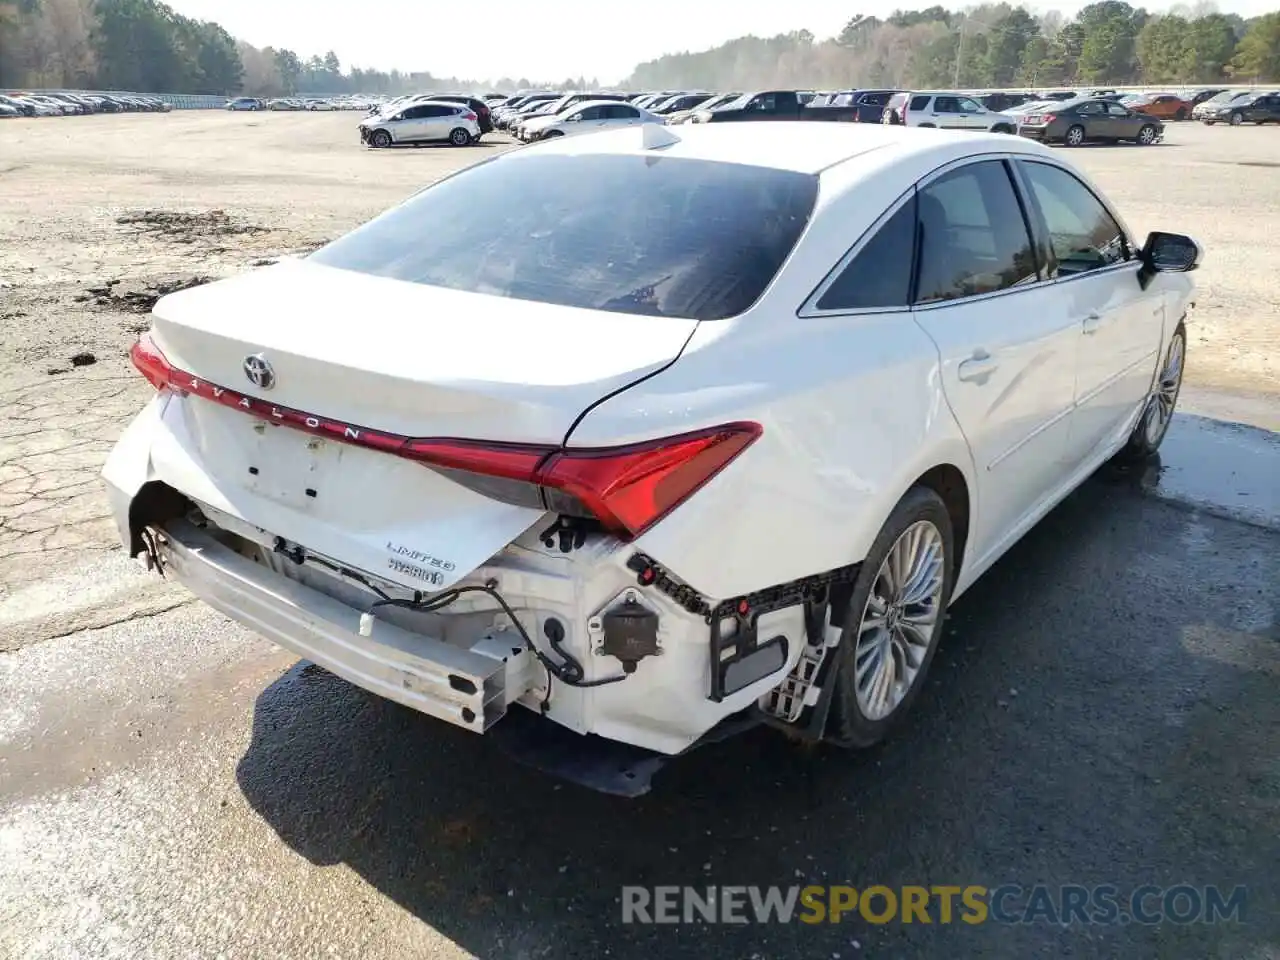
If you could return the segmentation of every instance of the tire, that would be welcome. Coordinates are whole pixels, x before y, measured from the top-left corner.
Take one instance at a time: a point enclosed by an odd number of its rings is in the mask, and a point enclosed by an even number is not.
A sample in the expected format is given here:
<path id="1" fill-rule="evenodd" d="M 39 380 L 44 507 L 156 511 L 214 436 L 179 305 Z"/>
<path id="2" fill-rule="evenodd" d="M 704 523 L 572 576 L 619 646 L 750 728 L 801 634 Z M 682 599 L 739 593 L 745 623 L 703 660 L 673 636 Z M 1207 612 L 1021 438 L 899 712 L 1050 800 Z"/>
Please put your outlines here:
<path id="1" fill-rule="evenodd" d="M 1187 112 L 1185 108 L 1180 108 L 1175 112 L 1174 119 L 1177 121 L 1185 121 L 1187 118 Z"/>
<path id="2" fill-rule="evenodd" d="M 834 668 L 835 686 L 824 739 L 840 747 L 862 749 L 882 742 L 909 711 L 923 684 L 941 636 L 954 575 L 952 520 L 941 498 L 931 488 L 913 487 L 895 507 L 868 552 L 855 581 Z M 894 549 L 911 548 L 915 536 L 921 536 L 927 560 L 919 569 L 931 571 L 929 592 L 920 603 L 902 603 L 902 593 L 894 590 L 887 576 L 887 561 Z M 884 714 L 876 708 L 876 677 L 885 669 L 893 688 L 886 694 L 895 701 Z M 891 618 L 900 625 L 894 628 L 864 626 L 885 595 L 893 595 L 880 621 Z M 913 658 L 916 662 L 914 675 L 900 688 L 893 681 Z M 866 667 L 864 695 L 858 694 L 858 666 Z M 902 624 L 931 619 L 931 625 L 921 624 L 918 631 Z M 905 580 L 914 581 L 916 568 L 913 564 Z M 906 595 L 920 595 L 918 588 Z M 907 645 L 908 636 L 918 641 Z"/>
<path id="3" fill-rule="evenodd" d="M 1229 118 L 1229 124 L 1233 126 L 1238 126 L 1242 124 L 1244 119 L 1242 114 L 1238 112 L 1233 112 Z"/>
<path id="4" fill-rule="evenodd" d="M 471 144 L 471 134 L 464 128 L 459 127 L 452 130 L 449 136 L 449 142 L 456 147 L 463 147 Z"/>
<path id="5" fill-rule="evenodd" d="M 931 128 L 936 129 L 936 125 L 929 123 L 921 123 L 918 128 Z"/>
<path id="6" fill-rule="evenodd" d="M 1131 463 L 1145 461 L 1155 455 L 1164 439 L 1175 411 L 1185 369 L 1186 347 L 1185 323 L 1179 322 L 1172 335 L 1154 383 L 1153 390 L 1129 438 L 1116 459 Z"/>
<path id="7" fill-rule="evenodd" d="M 540 136 L 539 139 L 552 139 L 564 136 L 563 131 L 556 130 L 552 130 Z"/>
<path id="8" fill-rule="evenodd" d="M 1086 136 L 1085 128 L 1081 125 L 1077 124 L 1071 126 L 1066 132 L 1063 139 L 1064 145 L 1070 147 L 1076 147 L 1083 144 Z"/>
<path id="9" fill-rule="evenodd" d="M 389 148 L 392 144 L 392 139 L 390 134 L 385 130 L 375 130 L 370 136 L 369 141 L 370 146 L 374 148 Z"/>
<path id="10" fill-rule="evenodd" d="M 1015 132 L 1013 128 L 1006 124 L 998 124 L 992 128 L 992 133 L 1005 134 L 1012 134 Z"/>
<path id="11" fill-rule="evenodd" d="M 1139 131 L 1135 143 L 1141 146 L 1149 146 L 1154 143 L 1158 132 L 1155 126 L 1148 124 L 1142 127 Z"/>

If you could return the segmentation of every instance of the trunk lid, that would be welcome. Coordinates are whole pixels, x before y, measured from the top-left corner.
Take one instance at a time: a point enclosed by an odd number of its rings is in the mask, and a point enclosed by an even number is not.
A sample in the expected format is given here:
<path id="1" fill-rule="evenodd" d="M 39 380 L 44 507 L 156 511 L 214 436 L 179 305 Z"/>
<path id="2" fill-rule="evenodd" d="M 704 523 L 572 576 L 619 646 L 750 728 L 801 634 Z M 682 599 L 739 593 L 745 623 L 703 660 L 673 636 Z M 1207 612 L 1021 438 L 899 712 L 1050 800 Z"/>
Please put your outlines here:
<path id="1" fill-rule="evenodd" d="M 182 395 L 164 409 L 165 431 L 151 453 L 158 478 L 199 501 L 344 564 L 412 589 L 434 592 L 458 581 L 538 521 L 543 508 L 494 499 L 420 463 L 361 445 L 371 439 L 385 448 L 387 438 L 447 437 L 558 447 L 585 408 L 677 358 L 697 321 L 591 311 L 448 290 L 295 261 L 166 296 L 155 307 L 152 337 Z M 271 379 L 251 379 L 269 365 Z"/>
<path id="2" fill-rule="evenodd" d="M 677 358 L 697 321 L 596 311 L 448 290 L 297 261 L 287 262 L 169 295 L 155 305 L 153 335 L 171 364 L 216 384 L 283 406 L 409 437 L 448 436 L 530 443 L 560 443 L 579 414 L 595 401 Z M 245 361 L 258 355 L 273 368 L 274 385 L 264 390 L 247 377 Z"/>

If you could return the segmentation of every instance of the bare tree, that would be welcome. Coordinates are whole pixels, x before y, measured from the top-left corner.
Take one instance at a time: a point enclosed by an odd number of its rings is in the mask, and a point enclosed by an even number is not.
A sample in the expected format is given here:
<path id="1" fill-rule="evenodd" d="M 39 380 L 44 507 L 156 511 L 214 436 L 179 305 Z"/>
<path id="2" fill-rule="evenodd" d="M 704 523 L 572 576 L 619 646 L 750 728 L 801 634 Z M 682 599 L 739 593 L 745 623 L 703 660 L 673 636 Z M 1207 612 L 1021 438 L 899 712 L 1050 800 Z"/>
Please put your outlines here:
<path id="1" fill-rule="evenodd" d="M 52 87 L 81 88 L 92 86 L 96 65 L 91 39 L 94 17 L 91 0 L 43 0 L 32 15 L 23 21 L 15 51 L 32 85 Z"/>

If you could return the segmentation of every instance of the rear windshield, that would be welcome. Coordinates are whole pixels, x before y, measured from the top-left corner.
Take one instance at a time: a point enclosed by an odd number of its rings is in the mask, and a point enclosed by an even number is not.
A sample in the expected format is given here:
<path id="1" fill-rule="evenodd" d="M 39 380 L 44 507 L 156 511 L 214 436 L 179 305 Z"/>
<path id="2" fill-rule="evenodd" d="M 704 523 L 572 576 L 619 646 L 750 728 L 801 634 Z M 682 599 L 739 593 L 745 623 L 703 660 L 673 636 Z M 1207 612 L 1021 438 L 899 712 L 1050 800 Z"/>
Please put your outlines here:
<path id="1" fill-rule="evenodd" d="M 533 151 L 483 163 L 434 185 L 310 256 L 316 263 L 410 282 L 531 301 L 622 313 L 712 320 L 737 315 L 758 300 L 798 240 L 815 205 L 818 187 L 817 176 L 754 166 L 672 157 L 605 154 L 535 156 Z"/>

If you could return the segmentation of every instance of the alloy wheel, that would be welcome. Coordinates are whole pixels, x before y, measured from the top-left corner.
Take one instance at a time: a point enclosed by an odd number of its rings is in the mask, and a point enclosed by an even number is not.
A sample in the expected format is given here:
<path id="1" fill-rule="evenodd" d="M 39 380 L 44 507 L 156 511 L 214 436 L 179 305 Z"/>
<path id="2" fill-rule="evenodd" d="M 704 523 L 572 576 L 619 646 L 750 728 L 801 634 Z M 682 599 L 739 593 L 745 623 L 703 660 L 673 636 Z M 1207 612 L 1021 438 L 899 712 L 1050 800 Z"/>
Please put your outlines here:
<path id="1" fill-rule="evenodd" d="M 1077 146 L 1083 143 L 1085 133 L 1082 127 L 1074 126 L 1067 131 L 1066 140 L 1069 145 L 1073 146 Z"/>
<path id="2" fill-rule="evenodd" d="M 1175 334 L 1171 340 L 1166 359 L 1147 409 L 1145 429 L 1148 446 L 1153 449 L 1159 445 L 1172 419 L 1180 390 L 1183 373 L 1185 354 L 1185 342 L 1181 332 Z"/>
<path id="3" fill-rule="evenodd" d="M 929 650 L 941 604 L 944 587 L 945 551 L 942 533 L 929 520 L 920 520 L 908 527 L 889 550 L 878 571 L 861 616 L 854 652 L 855 693 L 859 709 L 869 721 L 886 719 L 901 704 L 913 686 Z"/>
<path id="4" fill-rule="evenodd" d="M 1156 132 L 1155 128 L 1151 126 L 1143 126 L 1139 132 L 1138 140 L 1141 145 L 1149 145 L 1153 143 L 1155 138 Z"/>

